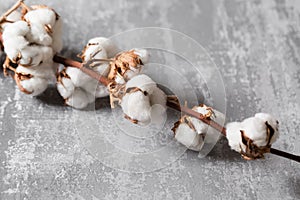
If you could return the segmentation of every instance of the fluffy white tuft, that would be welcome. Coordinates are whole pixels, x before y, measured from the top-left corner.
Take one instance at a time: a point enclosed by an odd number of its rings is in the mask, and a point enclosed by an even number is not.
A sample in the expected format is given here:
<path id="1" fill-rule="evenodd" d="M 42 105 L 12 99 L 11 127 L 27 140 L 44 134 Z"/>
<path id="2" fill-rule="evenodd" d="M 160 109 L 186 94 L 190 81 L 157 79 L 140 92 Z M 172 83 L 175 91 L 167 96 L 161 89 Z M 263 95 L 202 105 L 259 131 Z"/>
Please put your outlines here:
<path id="1" fill-rule="evenodd" d="M 130 94 L 126 94 L 122 99 L 121 106 L 123 110 L 124 113 L 132 119 L 134 120 L 138 120 L 138 123 L 142 124 L 146 124 L 150 122 L 151 120 L 151 107 L 150 103 L 149 98 L 148 96 L 144 95 L 144 93 L 140 91 L 138 91 Z"/>
<path id="2" fill-rule="evenodd" d="M 198 134 L 187 125 L 188 124 L 182 123 L 177 127 L 175 135 L 175 139 L 179 142 L 185 146 L 189 149 L 196 151 L 200 151 L 203 145 L 204 141 L 202 136 Z"/>
<path id="3" fill-rule="evenodd" d="M 36 77 L 29 78 L 31 79 L 21 81 L 21 84 L 23 88 L 27 91 L 31 93 L 30 95 L 35 96 L 39 95 L 45 91 L 48 85 L 48 80 L 43 78 L 37 77 Z"/>
<path id="4" fill-rule="evenodd" d="M 180 120 L 179 123 L 180 123 L 177 128 L 175 126 L 175 139 L 177 134 L 181 134 L 181 138 L 186 136 L 183 134 L 187 134 L 186 139 L 189 138 L 191 143 L 196 142 L 190 138 L 192 131 L 194 135 L 197 135 L 197 138 L 196 138 L 198 142 L 196 148 L 193 146 L 187 148 L 197 151 L 200 151 L 201 148 L 203 143 L 210 143 L 212 144 L 218 141 L 220 137 L 220 133 L 216 130 L 200 120 L 197 119 L 189 116 L 183 116 L 188 119 L 192 125 L 193 128 L 189 127 L 185 122 L 185 120 Z M 225 115 L 222 113 L 216 110 L 212 110 L 211 108 L 204 105 L 200 105 L 202 106 L 196 106 L 192 109 L 199 113 L 203 115 L 206 115 L 210 113 L 214 113 L 209 117 L 213 120 L 218 123 L 222 125 L 224 123 L 225 119 Z M 182 143 L 186 146 L 187 141 L 183 141 L 186 143 Z M 182 128 L 182 124 L 184 128 L 183 130 Z M 186 133 L 182 132 L 186 130 Z"/>
<path id="5" fill-rule="evenodd" d="M 163 91 L 158 88 L 156 84 L 151 78 L 146 75 L 142 74 L 134 77 L 126 83 L 126 90 L 136 88 L 140 89 L 138 91 L 128 93 L 122 98 L 121 105 L 124 113 L 132 119 L 137 120 L 139 124 L 148 124 L 151 120 L 151 116 L 154 117 L 163 119 L 163 115 L 165 114 L 166 108 L 166 96 Z M 155 105 L 161 105 L 161 112 L 157 112 L 156 108 L 151 111 L 151 109 Z M 152 121 L 157 121 L 156 119 L 152 119 Z"/>
<path id="6" fill-rule="evenodd" d="M 251 117 L 246 119 L 241 122 L 235 122 L 229 123 L 226 125 L 227 133 L 226 137 L 227 137 L 230 147 L 237 152 L 246 151 L 246 146 L 243 144 L 242 139 L 241 131 L 243 131 L 246 136 L 253 141 L 253 143 L 259 147 L 263 147 L 267 145 L 268 143 L 268 139 L 267 141 L 268 133 L 267 135 L 268 128 L 266 122 L 274 129 L 274 134 L 270 140 L 270 144 L 272 144 L 276 141 L 279 136 L 278 126 L 278 122 L 274 117 L 269 114 L 265 113 L 258 113 L 253 117 Z"/>
<path id="7" fill-rule="evenodd" d="M 89 40 L 88 45 L 90 44 L 99 45 L 106 51 L 107 55 L 108 58 L 112 58 L 113 57 L 120 51 L 118 47 L 109 39 L 104 37 L 95 37 L 97 38 L 93 38 Z"/>
<path id="8" fill-rule="evenodd" d="M 65 103 L 68 105 L 77 109 L 81 109 L 85 108 L 88 104 L 92 102 L 91 99 L 90 95 L 83 90 L 79 88 L 75 88 L 75 89 L 71 96 L 66 99 Z"/>

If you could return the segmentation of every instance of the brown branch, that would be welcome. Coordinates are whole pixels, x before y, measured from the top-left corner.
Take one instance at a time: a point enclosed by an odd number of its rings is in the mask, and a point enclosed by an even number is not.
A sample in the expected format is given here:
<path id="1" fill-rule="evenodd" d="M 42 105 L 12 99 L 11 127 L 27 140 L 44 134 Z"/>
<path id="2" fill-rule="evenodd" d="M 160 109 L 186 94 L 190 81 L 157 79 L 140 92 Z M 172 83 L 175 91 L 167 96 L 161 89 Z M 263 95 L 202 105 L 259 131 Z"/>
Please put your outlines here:
<path id="1" fill-rule="evenodd" d="M 91 77 L 97 80 L 102 84 L 106 86 L 108 86 L 110 82 L 112 81 L 107 78 L 103 76 L 86 66 L 85 65 L 84 63 L 81 63 L 77 61 L 75 61 L 71 59 L 65 58 L 61 56 L 55 55 L 53 59 L 53 61 L 64 65 L 67 66 L 74 67 L 79 69 Z"/>
<path id="2" fill-rule="evenodd" d="M 205 117 L 201 114 L 191 109 L 186 106 L 181 106 L 178 101 L 179 100 L 174 100 L 174 97 L 172 97 L 167 99 L 167 106 L 176 110 L 184 113 L 197 119 L 198 119 L 214 128 L 220 132 L 225 136 L 226 136 L 226 130 L 225 128 L 214 121 Z"/>

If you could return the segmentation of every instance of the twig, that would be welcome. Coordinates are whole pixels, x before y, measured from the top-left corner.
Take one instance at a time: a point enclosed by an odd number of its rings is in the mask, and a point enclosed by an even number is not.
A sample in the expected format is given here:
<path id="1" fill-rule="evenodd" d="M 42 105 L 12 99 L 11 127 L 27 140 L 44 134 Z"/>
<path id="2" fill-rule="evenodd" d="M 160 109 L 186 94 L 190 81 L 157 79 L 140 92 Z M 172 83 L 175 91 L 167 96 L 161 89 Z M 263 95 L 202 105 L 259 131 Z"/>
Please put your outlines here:
<path id="1" fill-rule="evenodd" d="M 297 162 L 300 162 L 300 156 L 292 154 L 279 150 L 272 148 L 270 149 L 270 153 L 271 153 L 275 155 L 282 156 L 280 157 L 288 158 Z"/>
<path id="2" fill-rule="evenodd" d="M 53 61 L 64 65 L 67 66 L 74 67 L 79 69 L 91 77 L 97 80 L 102 84 L 106 86 L 108 86 L 110 82 L 112 81 L 107 78 L 103 76 L 91 69 L 83 63 L 78 62 L 71 59 L 65 58 L 61 56 L 55 55 L 53 59 Z"/>
<path id="3" fill-rule="evenodd" d="M 173 98 L 175 97 L 173 96 L 167 98 L 167 106 L 174 109 L 178 111 L 180 111 L 188 115 L 198 119 L 209 125 L 214 128 L 220 132 L 224 135 L 226 136 L 226 130 L 225 128 L 214 121 L 210 119 L 206 118 L 201 114 L 191 109 L 186 106 L 182 106 L 180 105 L 178 100 Z"/>

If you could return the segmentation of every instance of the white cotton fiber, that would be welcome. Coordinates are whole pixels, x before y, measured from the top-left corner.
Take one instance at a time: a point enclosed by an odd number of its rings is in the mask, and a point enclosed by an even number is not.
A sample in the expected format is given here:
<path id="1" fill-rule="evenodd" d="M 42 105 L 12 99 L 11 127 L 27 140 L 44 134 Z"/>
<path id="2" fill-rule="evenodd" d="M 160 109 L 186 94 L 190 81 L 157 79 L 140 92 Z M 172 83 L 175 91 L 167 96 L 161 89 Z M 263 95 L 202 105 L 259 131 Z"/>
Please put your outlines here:
<path id="1" fill-rule="evenodd" d="M 35 23 L 43 25 L 49 25 L 52 27 L 53 27 L 56 21 L 56 14 L 52 9 L 46 8 L 40 8 L 38 9 L 32 10 L 30 11 L 24 16 L 25 20 L 31 23 Z"/>
<path id="2" fill-rule="evenodd" d="M 36 96 L 44 92 L 46 89 L 48 85 L 48 80 L 43 78 L 37 77 L 36 77 L 29 78 L 31 79 L 21 81 L 21 84 L 23 88 L 27 91 L 31 93 L 30 95 L 35 96 Z"/>
<path id="3" fill-rule="evenodd" d="M 90 99 L 86 92 L 79 88 L 76 88 L 70 97 L 66 99 L 66 104 L 77 109 L 82 109 L 86 107 L 90 102 Z"/>
<path id="4" fill-rule="evenodd" d="M 88 41 L 88 45 L 89 44 L 92 46 L 93 43 L 95 47 L 96 46 L 99 45 L 104 48 L 106 53 L 107 53 L 107 57 L 110 58 L 114 57 L 120 50 L 119 49 L 114 43 L 114 42 L 107 38 L 103 37 L 95 37 L 97 38 L 93 38 Z"/>
<path id="5" fill-rule="evenodd" d="M 27 34 L 26 37 L 30 43 L 35 43 L 41 45 L 48 46 L 52 45 L 52 41 L 53 42 L 52 38 L 46 30 L 44 25 L 42 24 L 35 23 L 31 23 L 30 26 L 30 30 Z"/>
<path id="6" fill-rule="evenodd" d="M 124 113 L 132 119 L 135 120 L 139 120 L 137 121 L 141 124 L 146 124 L 150 122 L 151 112 L 151 107 L 150 103 L 149 98 L 148 96 L 144 95 L 144 93 L 140 91 L 135 92 L 130 94 L 126 94 L 122 99 L 121 107 L 122 107 Z"/>
<path id="7" fill-rule="evenodd" d="M 61 82 L 57 82 L 57 89 L 61 96 L 65 99 L 69 98 L 71 96 L 75 89 L 75 87 L 72 81 L 71 80 L 71 79 L 64 77 L 62 77 Z"/>
<path id="8" fill-rule="evenodd" d="M 184 141 L 178 140 L 181 144 L 183 141 L 186 147 L 187 142 L 192 143 L 199 142 L 195 144 L 198 146 L 196 147 L 202 147 L 203 142 L 204 143 L 213 144 L 217 142 L 219 140 L 220 136 L 220 135 L 219 131 L 198 119 L 187 115 L 184 115 L 177 123 L 174 128 L 175 138 L 177 139 L 176 135 L 178 134 L 181 136 L 178 138 L 182 138 L 186 139 Z M 201 106 L 194 106 L 193 110 L 220 124 L 222 126 L 225 120 L 225 115 L 222 113 L 218 111 L 204 105 L 199 105 Z M 194 135 L 198 135 L 196 139 L 199 139 L 196 141 L 192 140 L 189 136 L 193 133 Z M 192 145 L 190 149 L 195 150 L 195 145 Z M 191 126 L 187 126 L 189 122 Z M 187 139 L 191 139 L 188 142 Z M 199 149 L 195 151 L 200 151 L 200 149 Z M 187 136 L 184 135 L 187 134 Z"/>
<path id="9" fill-rule="evenodd" d="M 278 121 L 274 117 L 269 114 L 265 113 L 258 113 L 253 117 L 248 118 L 240 122 L 232 122 L 227 124 L 226 127 L 227 131 L 226 132 L 226 136 L 228 140 L 229 146 L 234 150 L 238 152 L 246 152 L 247 148 L 246 144 L 244 144 L 242 137 L 242 133 L 245 135 L 243 136 L 247 138 L 258 148 L 267 148 L 275 142 L 279 135 L 278 126 Z M 262 155 L 245 155 L 246 159 L 253 159 L 262 157 Z"/>
<path id="10" fill-rule="evenodd" d="M 178 127 L 175 134 L 175 138 L 177 141 L 185 146 L 189 149 L 196 151 L 200 151 L 203 145 L 203 140 L 202 136 L 198 134 L 190 128 L 187 124 L 183 123 L 178 126 Z"/>

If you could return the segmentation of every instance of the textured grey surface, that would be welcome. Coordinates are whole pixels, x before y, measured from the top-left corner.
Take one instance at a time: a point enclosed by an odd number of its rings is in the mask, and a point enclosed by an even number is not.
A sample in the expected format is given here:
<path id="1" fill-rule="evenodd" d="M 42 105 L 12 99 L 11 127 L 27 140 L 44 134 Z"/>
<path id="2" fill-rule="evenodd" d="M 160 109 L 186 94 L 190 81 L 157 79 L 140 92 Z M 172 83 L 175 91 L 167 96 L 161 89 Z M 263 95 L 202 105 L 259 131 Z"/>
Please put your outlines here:
<path id="1" fill-rule="evenodd" d="M 243 161 L 238 154 L 230 150 L 225 139 L 221 140 L 206 158 L 199 159 L 196 153 L 188 151 L 175 162 L 163 169 L 149 173 L 136 174 L 119 171 L 105 166 L 85 150 L 71 121 L 72 109 L 65 107 L 55 90 L 48 89 L 41 97 L 32 98 L 20 93 L 11 79 L 5 78 L 1 73 L 0 84 L 1 91 L 0 100 L 0 178 L 0 199 L 140 199 L 300 199 L 300 164 L 268 154 L 265 160 L 251 161 Z M 184 33 L 193 38 L 205 47 L 217 65 L 223 77 L 227 96 L 227 116 L 229 121 L 242 119 L 260 111 L 269 112 L 277 116 L 280 122 L 281 137 L 273 147 L 295 153 L 300 153 L 300 141 L 299 137 L 300 119 L 300 6 L 300 1 L 277 1 L 273 0 L 259 1 L 227 1 L 221 0 L 209 1 L 201 0 L 181 1 L 177 0 L 171 1 L 154 0 L 144 1 L 100 1 L 68 0 L 62 1 L 55 0 L 51 1 L 39 1 L 55 8 L 64 19 L 64 55 L 73 57 L 84 45 L 89 38 L 96 36 L 109 36 L 135 27 L 156 26 L 174 29 Z M 0 14 L 15 1 L 3 0 L 0 4 Z M 31 4 L 38 1 L 26 1 Z M 105 116 L 98 116 L 105 121 Z"/>

